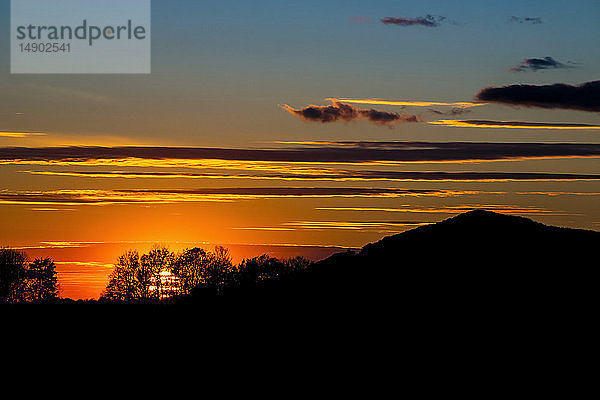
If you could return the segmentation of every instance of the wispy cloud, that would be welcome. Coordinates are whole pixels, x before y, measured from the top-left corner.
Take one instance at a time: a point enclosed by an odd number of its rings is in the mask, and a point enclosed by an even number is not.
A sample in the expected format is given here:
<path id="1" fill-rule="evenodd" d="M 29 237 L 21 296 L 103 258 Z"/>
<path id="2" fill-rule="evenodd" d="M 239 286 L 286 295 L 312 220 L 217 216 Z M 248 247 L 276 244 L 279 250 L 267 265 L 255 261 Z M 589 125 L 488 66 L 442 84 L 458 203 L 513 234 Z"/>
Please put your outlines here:
<path id="1" fill-rule="evenodd" d="M 66 208 L 31 208 L 30 211 L 43 212 L 55 212 L 72 211 L 76 211 L 76 209 Z"/>
<path id="2" fill-rule="evenodd" d="M 430 222 L 410 221 L 371 221 L 367 222 L 357 221 L 294 221 L 292 222 L 284 223 L 284 225 L 292 226 L 301 229 L 321 230 L 326 229 L 349 230 L 371 231 L 375 231 L 379 232 L 384 231 L 395 231 L 399 228 L 410 228 L 430 224 Z"/>
<path id="3" fill-rule="evenodd" d="M 530 191 L 526 192 L 514 192 L 518 195 L 539 196 L 575 196 L 579 197 L 584 196 L 594 196 L 592 197 L 600 196 L 600 192 L 577 192 L 555 191 Z"/>
<path id="4" fill-rule="evenodd" d="M 44 136 L 47 134 L 43 132 L 31 132 L 9 131 L 0 131 L 0 137 L 17 138 L 24 138 L 32 136 Z"/>
<path id="5" fill-rule="evenodd" d="M 396 123 L 419 122 L 418 116 L 410 114 L 402 114 L 371 109 L 362 109 L 343 103 L 336 99 L 330 99 L 332 105 L 323 106 L 311 105 L 302 109 L 296 109 L 288 105 L 283 105 L 282 108 L 292 114 L 302 119 L 309 121 L 325 123 L 340 121 L 350 122 L 363 118 L 378 125 L 388 125 Z"/>
<path id="6" fill-rule="evenodd" d="M 282 172 L 291 165 L 296 167 L 333 164 L 370 165 L 408 163 L 471 162 L 555 158 L 600 158 L 600 144 L 586 143 L 492 143 L 470 142 L 422 142 L 400 141 L 394 142 L 342 141 L 338 142 L 308 142 L 309 146 L 277 149 L 188 148 L 180 147 L 49 147 L 39 148 L 17 147 L 0 147 L 0 164 L 61 165 L 113 165 L 143 167 L 192 167 Z M 299 146 L 303 142 L 296 142 Z"/>
<path id="7" fill-rule="evenodd" d="M 517 66 L 510 69 L 511 72 L 515 72 L 534 71 L 550 69 L 557 69 L 572 68 L 576 66 L 570 63 L 566 64 L 560 62 L 548 56 L 542 59 L 538 58 L 533 58 L 525 59 Z"/>
<path id="8" fill-rule="evenodd" d="M 532 122 L 504 121 L 476 120 L 439 120 L 437 121 L 431 121 L 427 124 L 446 126 L 448 127 L 475 128 L 493 128 L 516 129 L 532 129 L 555 130 L 600 130 L 600 125 L 569 123 L 554 123 Z"/>
<path id="9" fill-rule="evenodd" d="M 435 208 L 431 207 L 417 207 L 410 205 L 406 205 L 396 208 L 353 207 L 320 207 L 315 210 L 324 211 L 359 212 L 373 212 L 396 213 L 439 214 L 457 214 L 467 212 L 476 209 L 484 209 L 503 213 L 519 215 L 568 215 L 563 212 L 558 212 L 537 207 L 528 207 L 491 204 L 474 204 L 476 205 L 454 206 L 448 206 Z"/>
<path id="10" fill-rule="evenodd" d="M 568 109 L 584 111 L 596 112 L 600 111 L 600 81 L 592 81 L 577 85 L 571 85 L 562 83 L 558 83 L 551 85 L 512 85 L 500 87 L 489 87 L 484 89 L 478 93 L 477 99 L 486 102 L 492 102 L 511 105 L 543 108 L 552 109 Z"/>
<path id="11" fill-rule="evenodd" d="M 237 230 L 241 230 L 260 231 L 294 231 L 297 229 L 292 228 L 272 227 L 235 227 L 231 229 Z"/>
<path id="12" fill-rule="evenodd" d="M 446 197 L 477 194 L 481 193 L 477 191 L 430 190 L 386 188 L 334 188 L 326 187 L 322 188 L 306 187 L 261 187 L 257 188 L 213 188 L 182 190 L 67 190 L 45 191 L 0 191 L 0 205 L 39 205 L 96 206 L 126 204 L 164 204 L 206 202 L 227 202 L 249 200 L 281 198 L 331 198 L 335 197 L 354 198 L 380 198 L 419 197 L 423 196 L 432 197 Z"/>
<path id="13" fill-rule="evenodd" d="M 522 24 L 526 23 L 531 24 L 542 24 L 543 22 L 541 17 L 530 17 L 524 16 L 526 17 L 518 16 L 512 16 L 508 18 L 510 22 Z"/>
<path id="14" fill-rule="evenodd" d="M 447 102 L 425 101 L 399 100 L 371 99 L 335 98 L 330 98 L 326 100 L 334 100 L 340 102 L 354 104 L 360 104 L 381 105 L 394 106 L 417 107 L 445 106 L 454 107 L 465 108 L 481 106 L 485 105 L 485 103 L 479 102 Z"/>
<path id="15" fill-rule="evenodd" d="M 86 178 L 146 179 L 240 179 L 263 180 L 314 181 L 406 181 L 417 182 L 422 181 L 469 182 L 495 182 L 518 181 L 566 181 L 589 180 L 600 180 L 600 175 L 586 174 L 534 173 L 499 172 L 442 172 L 376 171 L 329 169 L 316 169 L 303 172 L 290 173 L 280 172 L 281 173 L 252 174 L 248 173 L 242 174 L 234 172 L 210 173 L 146 172 L 102 171 L 20 171 L 33 175 L 56 176 L 66 176 Z"/>
<path id="16" fill-rule="evenodd" d="M 429 108 L 428 107 L 428 111 L 437 115 L 454 116 L 466 114 L 471 112 L 472 111 L 468 108 L 462 107 L 454 107 L 447 111 L 440 111 L 435 109 Z"/>
<path id="17" fill-rule="evenodd" d="M 371 221 L 367 222 L 359 221 L 294 221 L 281 224 L 286 227 L 279 226 L 271 227 L 250 227 L 232 228 L 238 230 L 277 231 L 312 231 L 335 230 L 346 230 L 367 232 L 390 233 L 396 233 L 404 231 L 411 228 L 429 224 L 432 222 L 410 221 Z"/>
<path id="18" fill-rule="evenodd" d="M 405 27 L 410 26 L 416 26 L 435 27 L 439 26 L 442 22 L 446 20 L 446 17 L 440 16 L 434 16 L 429 14 L 424 17 L 408 18 L 410 17 L 391 17 L 381 18 L 380 20 L 383 24 L 401 26 Z"/>

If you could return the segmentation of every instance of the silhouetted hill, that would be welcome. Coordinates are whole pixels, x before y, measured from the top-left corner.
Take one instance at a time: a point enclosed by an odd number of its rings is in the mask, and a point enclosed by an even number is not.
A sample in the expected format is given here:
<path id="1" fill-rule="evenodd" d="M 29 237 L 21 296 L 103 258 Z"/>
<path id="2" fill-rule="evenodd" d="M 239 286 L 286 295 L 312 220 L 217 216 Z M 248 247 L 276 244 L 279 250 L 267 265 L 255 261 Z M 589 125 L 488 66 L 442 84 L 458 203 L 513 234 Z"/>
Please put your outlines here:
<path id="1" fill-rule="evenodd" d="M 451 359 L 459 359 L 465 347 L 489 346 L 530 352 L 532 343 L 536 343 L 542 357 L 559 341 L 567 341 L 572 345 L 586 347 L 582 339 L 592 335 L 595 318 L 595 294 L 597 290 L 597 249 L 600 242 L 600 232 L 558 228 L 537 223 L 529 219 L 476 210 L 435 224 L 421 227 L 366 245 L 361 251 L 340 253 L 280 279 L 256 283 L 250 281 L 225 290 L 224 296 L 199 288 L 190 296 L 159 304 L 135 304 L 63 301 L 59 311 L 52 307 L 27 307 L 29 321 L 51 320 L 58 325 L 72 322 L 113 333 L 117 327 L 152 325 L 152 330 L 171 331 L 176 325 L 194 333 L 213 333 L 217 337 L 256 331 L 269 337 L 285 340 L 295 336 L 297 344 L 311 338 L 324 344 L 343 343 L 348 350 L 361 342 L 387 355 L 396 342 L 403 350 L 420 342 L 419 352 L 425 348 L 457 349 L 458 353 Z M 16 307 L 11 310 L 22 320 L 24 307 Z"/>
<path id="2" fill-rule="evenodd" d="M 293 302 L 317 303 L 345 307 L 370 308 L 376 311 L 396 306 L 398 310 L 451 309 L 487 312 L 493 308 L 523 312 L 540 307 L 546 309 L 551 305 L 560 309 L 567 307 L 586 308 L 596 287 L 597 248 L 600 244 L 600 232 L 546 226 L 526 218 L 499 214 L 482 210 L 475 210 L 435 224 L 424 226 L 366 245 L 361 251 L 340 253 L 314 264 L 307 270 L 289 277 L 282 281 L 270 282 L 260 287 L 244 288 L 235 291 L 237 295 Z"/>
<path id="3" fill-rule="evenodd" d="M 488 267 L 493 266 L 511 268 L 518 266 L 525 268 L 538 267 L 543 261 L 554 265 L 559 261 L 569 262 L 573 261 L 584 262 L 592 262 L 593 243 L 600 244 L 600 232 L 546 226 L 527 218 L 500 214 L 482 210 L 475 210 L 435 224 L 424 226 L 396 235 L 387 237 L 376 243 L 365 246 L 359 255 L 363 257 L 376 258 L 386 258 L 398 256 L 398 250 L 405 256 L 414 257 L 414 261 L 432 267 L 432 262 L 450 262 L 457 266 Z"/>

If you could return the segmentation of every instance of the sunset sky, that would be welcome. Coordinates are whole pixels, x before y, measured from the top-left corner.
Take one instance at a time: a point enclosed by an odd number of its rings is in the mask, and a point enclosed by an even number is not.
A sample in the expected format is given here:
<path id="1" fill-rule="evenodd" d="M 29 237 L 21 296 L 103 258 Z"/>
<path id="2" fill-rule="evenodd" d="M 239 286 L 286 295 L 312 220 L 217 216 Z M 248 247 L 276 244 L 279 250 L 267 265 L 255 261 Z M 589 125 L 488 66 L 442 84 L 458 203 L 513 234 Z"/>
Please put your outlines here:
<path id="1" fill-rule="evenodd" d="M 11 75 L 9 49 L 10 1 L 0 0 L 0 78 L 0 245 L 27 250 L 30 257 L 49 256 L 56 260 L 64 298 L 97 298 L 117 256 L 126 249 L 146 250 L 156 243 L 176 249 L 223 244 L 230 247 L 236 259 L 268 252 L 276 256 L 304 255 L 317 260 L 345 247 L 357 248 L 386 236 L 477 208 L 525 216 L 553 225 L 600 230 L 600 102 L 599 1 L 303 1 L 231 1 L 153 0 L 152 5 L 152 73 L 148 75 Z"/>

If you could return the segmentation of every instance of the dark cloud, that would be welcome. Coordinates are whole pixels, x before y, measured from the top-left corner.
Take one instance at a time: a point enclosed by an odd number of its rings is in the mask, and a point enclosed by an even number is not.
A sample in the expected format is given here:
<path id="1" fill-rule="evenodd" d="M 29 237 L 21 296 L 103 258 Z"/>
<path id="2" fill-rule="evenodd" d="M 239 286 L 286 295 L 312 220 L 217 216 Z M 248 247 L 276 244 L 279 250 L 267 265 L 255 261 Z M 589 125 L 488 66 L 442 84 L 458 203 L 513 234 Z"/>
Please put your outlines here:
<path id="1" fill-rule="evenodd" d="M 393 194 L 399 195 L 440 194 L 447 192 L 443 190 L 419 189 L 412 190 L 392 188 L 345 188 L 323 187 L 318 188 L 314 187 L 252 187 L 248 188 L 213 188 L 191 189 L 166 189 L 162 190 L 150 189 L 126 190 L 116 192 L 139 194 L 140 193 L 163 194 L 222 195 L 259 196 L 361 196 Z"/>
<path id="2" fill-rule="evenodd" d="M 351 121 L 359 118 L 360 115 L 357 108 L 334 101 L 333 100 L 333 105 L 321 106 L 312 105 L 303 109 L 297 110 L 290 106 L 284 104 L 283 108 L 287 111 L 306 120 L 320 122 L 324 123 L 342 120 L 343 121 Z"/>
<path id="3" fill-rule="evenodd" d="M 533 122 L 506 121 L 478 120 L 465 120 L 460 122 L 476 125 L 495 125 L 504 126 L 506 125 L 518 127 L 539 127 L 546 128 L 544 127 L 570 128 L 599 128 L 599 125 L 586 124 L 580 123 L 555 123 Z"/>
<path id="4" fill-rule="evenodd" d="M 509 19 L 510 22 L 520 23 L 521 24 L 525 23 L 534 24 L 542 24 L 542 18 L 540 17 L 527 17 L 511 16 Z"/>
<path id="5" fill-rule="evenodd" d="M 387 25 L 410 26 L 417 26 L 436 27 L 447 18 L 440 16 L 434 16 L 429 14 L 424 17 L 411 18 L 401 17 L 388 17 L 379 19 L 381 22 Z"/>
<path id="6" fill-rule="evenodd" d="M 341 102 L 335 99 L 331 99 L 332 105 L 324 106 L 311 105 L 303 109 L 298 110 L 288 105 L 282 105 L 283 109 L 305 120 L 324 123 L 339 121 L 353 121 L 361 118 L 365 118 L 370 122 L 380 125 L 388 125 L 394 123 L 398 123 L 419 122 L 418 116 L 410 114 L 401 114 L 371 109 L 362 109 Z"/>
<path id="7" fill-rule="evenodd" d="M 400 141 L 398 142 L 329 142 L 321 144 L 312 143 L 304 147 L 268 149 L 202 148 L 168 147 L 47 147 L 43 148 L 9 147 L 0 148 L 0 163 L 36 163 L 43 162 L 52 163 L 67 162 L 71 163 L 84 162 L 91 164 L 117 160 L 135 159 L 159 161 L 166 160 L 222 160 L 231 161 L 301 163 L 355 163 L 384 161 L 401 162 L 447 162 L 478 160 L 497 160 L 531 158 L 580 157 L 600 157 L 600 144 L 570 143 L 491 143 L 469 142 L 418 142 Z"/>
<path id="8" fill-rule="evenodd" d="M 571 85 L 560 83 L 549 85 L 512 85 L 500 87 L 491 87 L 484 89 L 476 96 L 479 101 L 492 102 L 521 106 L 536 107 L 552 109 L 570 109 L 584 111 L 596 112 L 600 111 L 600 81 L 594 81 L 576 85 Z"/>
<path id="9" fill-rule="evenodd" d="M 442 111 L 431 108 L 428 109 L 428 111 L 437 115 L 453 116 L 466 114 L 471 112 L 472 110 L 466 107 L 454 107 L 447 111 Z"/>
<path id="10" fill-rule="evenodd" d="M 428 124 L 456 127 L 493 128 L 520 128 L 525 129 L 529 128 L 536 129 L 556 129 L 579 130 L 596 130 L 600 129 L 600 125 L 577 123 L 556 123 L 534 122 L 508 121 L 478 120 L 440 120 L 438 121 L 432 121 Z"/>
<path id="11" fill-rule="evenodd" d="M 421 172 L 399 171 L 362 171 L 331 169 L 325 170 L 321 169 L 322 173 L 233 173 L 224 172 L 220 173 L 188 173 L 166 172 L 135 172 L 113 171 L 23 171 L 32 174 L 63 176 L 119 178 L 169 178 L 173 179 L 188 178 L 227 178 L 268 180 L 272 179 L 293 180 L 303 180 L 340 181 L 355 180 L 426 181 L 526 181 L 539 180 L 543 181 L 574 180 L 600 180 L 600 175 L 584 174 L 529 173 L 479 172 Z"/>
<path id="12" fill-rule="evenodd" d="M 414 122 L 419 122 L 418 116 L 411 114 L 401 114 L 375 110 L 376 109 L 361 109 L 359 111 L 362 116 L 366 118 L 371 122 L 382 125 L 395 122 L 403 123 Z"/>
<path id="13" fill-rule="evenodd" d="M 535 58 L 525 59 L 517 66 L 510 69 L 510 71 L 514 72 L 535 71 L 549 69 L 572 68 L 573 65 L 564 64 L 548 56 L 541 59 Z"/>
<path id="14" fill-rule="evenodd" d="M 453 181 L 524 181 L 542 180 L 546 181 L 569 180 L 600 180 L 600 175 L 584 174 L 563 174 L 541 173 L 522 173 L 488 172 L 419 172 L 375 171 L 347 171 L 347 175 L 355 178 L 372 179 L 377 179 L 404 180 L 411 181 L 415 180 L 420 181 L 444 181 L 448 180 Z"/>

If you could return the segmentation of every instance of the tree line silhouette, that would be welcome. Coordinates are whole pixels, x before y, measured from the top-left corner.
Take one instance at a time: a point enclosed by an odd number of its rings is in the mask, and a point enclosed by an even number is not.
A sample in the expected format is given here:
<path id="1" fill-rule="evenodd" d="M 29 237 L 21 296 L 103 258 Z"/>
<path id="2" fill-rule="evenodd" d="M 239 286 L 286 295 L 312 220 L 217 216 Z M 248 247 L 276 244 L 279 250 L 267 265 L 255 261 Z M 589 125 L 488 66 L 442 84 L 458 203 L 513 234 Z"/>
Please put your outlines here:
<path id="1" fill-rule="evenodd" d="M 156 247 L 143 254 L 133 250 L 123 253 L 118 259 L 99 300 L 103 302 L 152 302 L 180 298 L 198 293 L 203 296 L 219 296 L 232 289 L 257 285 L 280 279 L 307 268 L 312 262 L 302 257 L 280 260 L 265 254 L 251 259 L 245 259 L 237 265 L 233 263 L 229 250 L 218 245 L 213 251 L 207 251 L 201 248 L 186 249 L 181 252 L 174 252 L 165 247 Z M 38 258 L 29 263 L 25 252 L 0 247 L 0 303 L 52 302 L 58 300 L 59 288 L 55 263 L 49 258 Z"/>
<path id="2" fill-rule="evenodd" d="M 499 214 L 482 210 L 475 210 L 443 221 L 384 238 L 357 251 L 339 253 L 315 263 L 300 257 L 281 261 L 266 255 L 244 260 L 235 266 L 227 249 L 218 246 L 212 251 L 196 248 L 175 252 L 163 247 L 156 247 L 144 254 L 130 250 L 119 257 L 101 297 L 100 302 L 160 302 L 164 300 L 198 303 L 218 297 L 243 305 L 247 299 L 276 299 L 283 305 L 288 300 L 311 301 L 330 300 L 331 304 L 352 300 L 359 304 L 373 303 L 391 304 L 400 299 L 417 299 L 431 305 L 453 304 L 458 307 L 471 306 L 474 298 L 493 306 L 499 301 L 505 303 L 507 290 L 514 304 L 539 298 L 555 298 L 564 303 L 567 297 L 581 299 L 592 294 L 597 262 L 596 251 L 600 232 L 546 226 L 526 218 Z M 9 303 L 50 301 L 57 298 L 58 290 L 54 262 L 49 259 L 37 259 L 30 263 L 23 252 L 0 248 L 0 302 Z"/>
<path id="3" fill-rule="evenodd" d="M 0 248 L 0 303 L 46 302 L 52 301 L 58 299 L 59 287 L 54 262 L 49 258 L 37 258 L 32 262 L 28 262 L 27 256 L 24 252 L 6 248 Z"/>
<path id="4" fill-rule="evenodd" d="M 100 299 L 106 301 L 134 302 L 139 301 L 153 301 L 198 293 L 213 295 L 223 295 L 227 290 L 249 285 L 254 285 L 279 279 L 308 267 L 312 262 L 302 257 L 281 260 L 266 255 L 244 260 L 238 265 L 234 264 L 228 249 L 218 246 L 212 252 L 199 248 L 187 249 L 177 254 L 164 247 L 157 247 L 141 255 L 136 251 L 129 251 L 120 256 Z"/>

